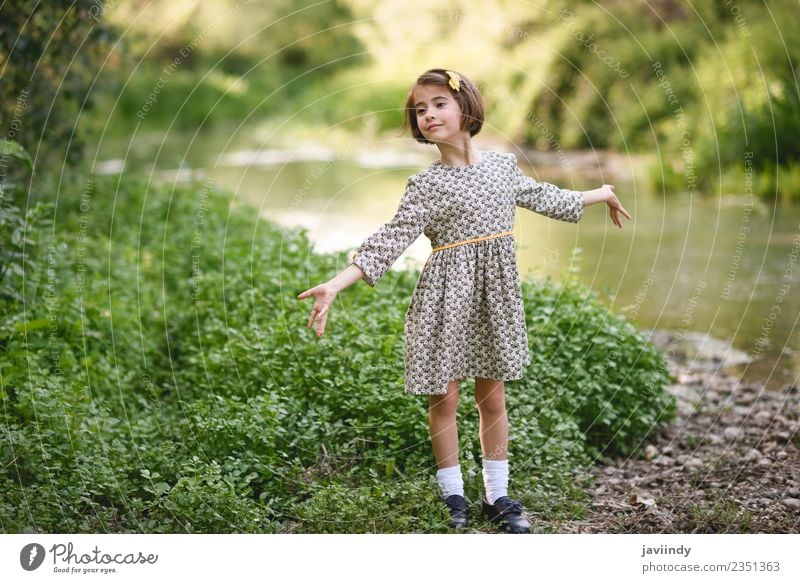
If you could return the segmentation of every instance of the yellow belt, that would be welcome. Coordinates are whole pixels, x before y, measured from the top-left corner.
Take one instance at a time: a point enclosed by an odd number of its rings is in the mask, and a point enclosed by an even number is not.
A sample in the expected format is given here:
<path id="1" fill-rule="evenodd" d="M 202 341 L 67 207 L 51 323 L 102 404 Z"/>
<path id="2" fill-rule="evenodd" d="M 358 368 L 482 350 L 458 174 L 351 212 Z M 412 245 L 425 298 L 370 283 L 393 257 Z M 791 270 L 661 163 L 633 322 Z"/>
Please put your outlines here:
<path id="1" fill-rule="evenodd" d="M 506 232 L 485 236 L 462 241 L 457 242 L 433 248 L 431 252 L 434 252 L 461 245 L 465 244 L 499 237 L 513 234 L 513 231 L 506 231 Z"/>

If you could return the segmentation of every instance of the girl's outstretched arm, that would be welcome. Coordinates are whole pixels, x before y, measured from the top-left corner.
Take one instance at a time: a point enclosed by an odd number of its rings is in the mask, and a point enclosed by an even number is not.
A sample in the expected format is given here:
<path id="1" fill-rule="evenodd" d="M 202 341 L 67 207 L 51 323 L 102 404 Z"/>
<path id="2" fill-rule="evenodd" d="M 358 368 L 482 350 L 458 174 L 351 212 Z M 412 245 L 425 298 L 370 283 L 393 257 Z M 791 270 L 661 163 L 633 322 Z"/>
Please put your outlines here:
<path id="1" fill-rule="evenodd" d="M 303 300 L 310 296 L 315 296 L 315 302 L 311 312 L 307 327 L 312 330 L 315 319 L 319 321 L 315 332 L 319 338 L 323 335 L 327 319 L 329 309 L 338 293 L 363 277 L 364 273 L 358 266 L 351 264 L 329 281 L 311 288 L 303 292 L 297 296 L 297 300 Z"/>
<path id="2" fill-rule="evenodd" d="M 349 266 L 328 282 L 316 286 L 300 294 L 297 299 L 301 300 L 313 295 L 315 299 L 307 327 L 312 329 L 315 318 L 320 320 L 315 333 L 321 337 L 324 331 L 330 307 L 339 291 L 362 279 L 373 288 L 397 258 L 424 230 L 428 219 L 428 209 L 423 203 L 424 195 L 413 174 L 408 180 L 406 188 L 394 217 L 365 239 L 357 251 Z"/>
<path id="3" fill-rule="evenodd" d="M 564 188 L 545 182 L 540 182 L 524 174 L 518 166 L 515 153 L 507 154 L 508 162 L 511 166 L 511 185 L 515 192 L 516 204 L 548 217 L 569 222 L 579 222 L 583 215 L 584 207 L 603 202 L 610 206 L 610 216 L 615 225 L 622 229 L 620 214 L 631 220 L 631 215 L 626 211 L 615 194 L 613 185 L 604 184 L 599 188 L 587 191 L 580 191 Z"/>

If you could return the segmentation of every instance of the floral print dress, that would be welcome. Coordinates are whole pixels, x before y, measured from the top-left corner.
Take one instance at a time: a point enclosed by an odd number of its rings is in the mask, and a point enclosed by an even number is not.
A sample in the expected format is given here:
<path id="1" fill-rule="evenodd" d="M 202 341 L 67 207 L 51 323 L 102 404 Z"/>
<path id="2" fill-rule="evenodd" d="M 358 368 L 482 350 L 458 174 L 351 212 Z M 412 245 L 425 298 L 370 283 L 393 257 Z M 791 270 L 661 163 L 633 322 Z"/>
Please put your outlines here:
<path id="1" fill-rule="evenodd" d="M 584 199 L 580 191 L 562 189 L 552 184 L 536 181 L 522 172 L 513 153 L 482 151 L 480 161 L 472 165 L 450 166 L 437 161 L 424 170 L 410 176 L 395 216 L 364 240 L 353 256 L 352 262 L 364 272 L 363 280 L 373 287 L 406 248 L 423 233 L 430 239 L 432 250 L 414 289 L 406 315 L 404 329 L 405 392 L 410 394 L 444 395 L 451 380 L 479 377 L 501 380 L 519 380 L 531 360 L 513 235 L 508 234 L 513 228 L 516 207 L 520 206 L 554 219 L 577 223 L 583 215 Z"/>

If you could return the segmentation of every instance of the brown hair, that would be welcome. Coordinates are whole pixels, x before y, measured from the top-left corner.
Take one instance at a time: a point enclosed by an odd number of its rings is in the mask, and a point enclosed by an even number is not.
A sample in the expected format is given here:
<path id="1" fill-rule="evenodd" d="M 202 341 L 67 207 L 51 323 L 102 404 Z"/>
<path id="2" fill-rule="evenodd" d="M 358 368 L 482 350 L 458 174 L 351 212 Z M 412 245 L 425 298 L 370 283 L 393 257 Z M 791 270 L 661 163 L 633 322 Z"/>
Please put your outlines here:
<path id="1" fill-rule="evenodd" d="M 413 102 L 413 92 L 415 87 L 419 85 L 438 85 L 447 87 L 460 107 L 462 114 L 461 129 L 467 129 L 472 137 L 481 131 L 484 120 L 484 103 L 480 92 L 474 83 L 457 71 L 451 70 L 453 73 L 457 73 L 461 78 L 459 91 L 453 90 L 449 85 L 450 78 L 445 69 L 430 69 L 418 77 L 415 83 L 408 92 L 403 113 L 403 133 L 410 129 L 413 136 L 419 143 L 434 144 L 423 136 L 417 124 L 416 109 Z"/>

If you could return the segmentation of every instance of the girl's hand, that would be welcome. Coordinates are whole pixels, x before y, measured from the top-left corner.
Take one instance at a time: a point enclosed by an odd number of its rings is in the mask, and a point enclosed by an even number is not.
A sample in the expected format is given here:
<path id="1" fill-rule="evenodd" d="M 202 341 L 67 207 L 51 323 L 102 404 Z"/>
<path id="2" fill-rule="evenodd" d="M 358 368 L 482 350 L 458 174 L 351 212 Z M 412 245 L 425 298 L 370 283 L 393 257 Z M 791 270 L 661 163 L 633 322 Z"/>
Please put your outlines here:
<path id="1" fill-rule="evenodd" d="M 324 283 L 303 292 L 296 297 L 299 301 L 313 295 L 315 298 L 315 302 L 311 312 L 307 327 L 311 329 L 315 319 L 319 320 L 316 330 L 318 338 L 323 335 L 327 319 L 329 306 L 330 307 L 338 292 L 328 283 Z"/>
<path id="2" fill-rule="evenodd" d="M 626 211 L 615 194 L 613 185 L 603 185 L 601 188 L 605 195 L 605 201 L 610 208 L 610 215 L 613 222 L 620 228 L 622 228 L 622 224 L 619 216 L 620 212 L 629 219 L 631 219 L 631 215 Z"/>

